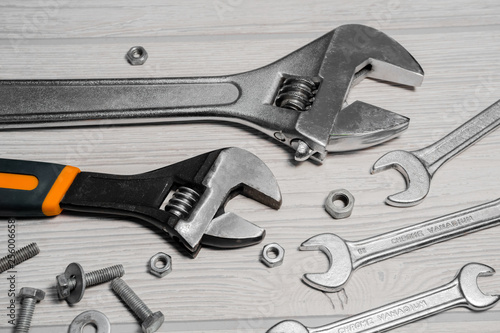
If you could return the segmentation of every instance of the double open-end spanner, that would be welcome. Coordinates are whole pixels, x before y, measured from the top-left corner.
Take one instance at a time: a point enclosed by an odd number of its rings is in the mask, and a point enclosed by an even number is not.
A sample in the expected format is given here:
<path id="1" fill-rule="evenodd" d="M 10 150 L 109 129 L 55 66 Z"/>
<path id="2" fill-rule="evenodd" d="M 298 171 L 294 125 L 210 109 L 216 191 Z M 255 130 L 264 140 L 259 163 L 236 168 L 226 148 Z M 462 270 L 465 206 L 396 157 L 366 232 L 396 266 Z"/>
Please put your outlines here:
<path id="1" fill-rule="evenodd" d="M 361 267 L 434 244 L 500 224 L 500 199 L 407 227 L 355 242 L 347 241 L 334 234 L 328 233 L 316 235 L 307 240 L 300 246 L 300 250 L 321 250 L 328 256 L 330 264 L 328 271 L 324 273 L 311 273 L 303 275 L 303 281 L 311 287 L 325 291 L 338 291 L 346 284 L 353 271 Z"/>
<path id="2" fill-rule="evenodd" d="M 500 125 L 500 100 L 499 100 L 458 128 L 435 143 L 419 150 L 410 152 L 401 150 L 392 151 L 382 156 L 373 166 L 371 170 L 371 174 L 392 168 L 398 170 L 405 178 L 407 186 L 406 190 L 390 196 L 386 199 L 386 203 L 393 206 L 402 207 L 408 207 L 416 205 L 423 201 L 429 191 L 432 178 L 435 173 L 443 164 L 469 147 L 495 129 Z"/>
<path id="3" fill-rule="evenodd" d="M 464 266 L 452 281 L 442 286 L 414 296 L 356 315 L 322 327 L 308 328 L 299 322 L 292 320 L 282 321 L 267 331 L 267 333 L 364 333 L 385 332 L 400 326 L 423 319 L 456 307 L 465 307 L 474 311 L 485 311 L 494 306 L 500 299 L 499 295 L 486 295 L 478 288 L 477 278 L 483 276 L 491 276 L 495 272 L 493 268 L 479 263 L 471 263 Z"/>
<path id="4" fill-rule="evenodd" d="M 194 257 L 197 254 L 202 244 L 223 248 L 235 248 L 259 243 L 265 237 L 265 230 L 245 220 L 236 214 L 224 211 L 224 207 L 229 200 L 240 193 L 275 209 L 280 208 L 282 199 L 278 184 L 271 171 L 259 158 L 245 150 L 237 148 L 225 148 L 197 156 L 157 170 L 137 175 L 128 176 L 83 172 L 74 167 L 47 163 L 0 159 L 0 216 L 18 217 L 23 216 L 52 216 L 60 214 L 63 210 L 131 216 L 147 221 L 181 241 Z M 170 199 L 169 192 L 173 193 Z"/>
<path id="5" fill-rule="evenodd" d="M 359 101 L 346 105 L 346 98 L 351 87 L 366 77 L 374 78 L 411 86 L 419 86 L 423 79 L 423 71 L 414 58 L 397 42 L 380 31 L 361 25 L 343 25 L 289 55 L 267 66 L 248 72 L 229 76 L 190 78 L 79 80 L 56 80 L 0 81 L 0 129 L 87 125 L 147 123 L 175 121 L 220 120 L 241 123 L 257 129 L 294 149 L 296 159 L 301 161 L 310 158 L 323 161 L 327 152 L 334 152 L 361 149 L 381 143 L 394 137 L 408 127 L 408 118 Z"/>

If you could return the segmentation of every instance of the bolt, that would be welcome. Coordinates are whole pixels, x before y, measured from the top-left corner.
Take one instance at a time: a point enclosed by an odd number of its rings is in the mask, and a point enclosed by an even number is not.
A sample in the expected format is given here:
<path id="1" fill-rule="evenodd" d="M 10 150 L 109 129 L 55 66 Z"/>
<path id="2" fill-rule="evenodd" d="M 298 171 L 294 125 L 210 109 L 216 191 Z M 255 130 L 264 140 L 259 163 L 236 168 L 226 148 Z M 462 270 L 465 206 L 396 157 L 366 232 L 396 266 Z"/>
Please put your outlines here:
<path id="1" fill-rule="evenodd" d="M 66 267 L 65 273 L 56 276 L 57 283 L 56 288 L 60 299 L 65 299 L 70 304 L 78 303 L 83 297 L 86 287 L 89 287 L 107 282 L 124 275 L 124 269 L 122 265 L 117 265 L 86 273 L 85 274 L 82 266 L 77 263 L 72 263 Z"/>
<path id="2" fill-rule="evenodd" d="M 160 328 L 164 321 L 164 315 L 160 311 L 153 313 L 147 306 L 123 280 L 119 278 L 112 281 L 111 286 L 115 292 L 129 307 L 139 318 L 142 322 L 142 329 L 144 333 L 151 333 L 155 332 Z"/>
<path id="3" fill-rule="evenodd" d="M 0 259 L 0 273 L 4 272 L 8 270 L 12 269 L 19 264 L 35 256 L 40 253 L 40 251 L 36 243 L 32 243 L 22 248 L 21 248 L 13 253 L 6 256 Z"/>
<path id="4" fill-rule="evenodd" d="M 24 287 L 20 289 L 19 297 L 21 300 L 21 307 L 16 326 L 15 333 L 26 333 L 29 331 L 36 303 L 39 301 L 43 300 L 45 296 L 45 292 L 41 290 L 27 287 Z"/>

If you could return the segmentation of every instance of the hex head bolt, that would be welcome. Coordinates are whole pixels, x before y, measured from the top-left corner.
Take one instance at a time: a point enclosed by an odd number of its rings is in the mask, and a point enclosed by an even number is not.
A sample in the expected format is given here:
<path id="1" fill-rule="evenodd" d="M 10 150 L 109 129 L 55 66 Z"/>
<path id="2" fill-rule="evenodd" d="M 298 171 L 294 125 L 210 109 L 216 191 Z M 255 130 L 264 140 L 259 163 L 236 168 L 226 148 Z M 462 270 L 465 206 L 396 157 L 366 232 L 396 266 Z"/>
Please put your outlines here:
<path id="1" fill-rule="evenodd" d="M 142 322 L 142 329 L 144 333 L 151 333 L 156 332 L 160 328 L 164 321 L 164 316 L 161 311 L 153 313 L 148 307 L 126 283 L 126 282 L 119 278 L 112 281 L 111 286 L 114 291 L 129 307 L 139 318 Z"/>
<path id="2" fill-rule="evenodd" d="M 19 264 L 35 256 L 40 253 L 40 251 L 36 243 L 33 243 L 21 248 L 13 253 L 6 256 L 0 259 L 0 273 L 4 272 L 8 270 L 12 269 Z"/>
<path id="3" fill-rule="evenodd" d="M 15 333 L 27 333 L 30 328 L 33 315 L 35 308 L 36 302 L 43 300 L 45 296 L 45 292 L 41 290 L 33 288 L 28 288 L 24 287 L 20 289 L 19 297 L 21 300 L 21 307 L 18 318 L 15 330 Z"/>
<path id="4" fill-rule="evenodd" d="M 77 263 L 71 263 L 66 269 L 64 273 L 56 276 L 57 284 L 56 288 L 60 299 L 65 299 L 70 304 L 78 303 L 83 297 L 86 287 L 89 287 L 107 282 L 124 275 L 124 267 L 121 265 L 117 265 L 86 273 L 85 274 L 82 266 Z"/>

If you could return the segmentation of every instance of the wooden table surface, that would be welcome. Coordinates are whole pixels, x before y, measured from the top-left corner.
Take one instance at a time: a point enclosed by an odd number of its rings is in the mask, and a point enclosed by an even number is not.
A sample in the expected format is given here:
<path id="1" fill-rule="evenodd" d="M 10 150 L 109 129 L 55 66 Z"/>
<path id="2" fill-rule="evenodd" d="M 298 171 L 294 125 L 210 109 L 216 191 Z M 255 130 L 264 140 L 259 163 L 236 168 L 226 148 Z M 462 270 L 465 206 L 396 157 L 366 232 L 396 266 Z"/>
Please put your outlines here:
<path id="1" fill-rule="evenodd" d="M 0 2 L 0 79 L 126 78 L 224 75 L 250 70 L 270 63 L 346 22 L 364 24 L 380 29 L 404 45 L 425 69 L 424 85 L 412 90 L 367 79 L 351 91 L 348 101 L 362 100 L 412 118 L 410 126 L 399 138 L 363 151 L 329 155 L 322 166 L 310 162 L 294 163 L 291 151 L 255 130 L 225 123 L 208 123 L 54 129 L 0 132 L 0 157 L 71 164 L 87 171 L 121 174 L 141 173 L 222 147 L 237 146 L 248 150 L 264 160 L 277 177 L 283 194 L 283 207 L 277 212 L 241 196 L 229 202 L 228 209 L 267 229 L 267 236 L 262 245 L 225 251 L 204 248 L 196 260 L 188 259 L 173 242 L 153 228 L 132 219 L 65 214 L 51 219 L 17 219 L 17 246 L 37 241 L 42 253 L 17 267 L 16 286 L 40 287 L 47 291 L 47 298 L 37 306 L 31 332 L 65 332 L 75 316 L 92 308 L 103 312 L 110 318 L 114 332 L 141 332 L 135 318 L 105 284 L 88 289 L 83 300 L 72 307 L 56 299 L 55 276 L 74 260 L 90 270 L 120 263 L 126 267 L 125 279 L 153 310 L 162 310 L 167 320 L 159 332 L 263 332 L 279 321 L 291 317 L 309 325 L 320 325 L 392 302 L 449 282 L 464 263 L 481 262 L 500 269 L 500 227 L 486 230 L 362 268 L 356 272 L 342 293 L 324 293 L 310 288 L 300 281 L 303 273 L 327 270 L 328 260 L 322 252 L 298 252 L 298 244 L 317 233 L 333 232 L 348 240 L 357 240 L 500 198 L 500 131 L 494 132 L 443 167 L 435 176 L 427 200 L 415 207 L 403 209 L 386 206 L 383 198 L 404 188 L 403 178 L 394 170 L 371 176 L 368 169 L 383 153 L 396 149 L 414 150 L 431 144 L 500 98 L 500 4 L 497 0 L 413 1 L 401 0 L 375 1 L 265 1 L 261 0 L 131 1 L 9 0 Z M 393 330 L 397 332 L 498 332 L 500 323 L 500 305 L 481 314 L 460 308 Z M 333 221 L 323 208 L 323 201 L 331 189 L 346 188 L 357 198 L 351 218 Z M 161 280 L 147 273 L 147 259 L 161 250 L 173 257 L 173 272 Z M 258 261 L 263 244 L 278 242 L 286 249 L 284 265 L 270 270 Z M 145 66 L 129 66 L 123 56 L 132 45 L 143 45 L 150 55 Z M 3 274 L 0 283 L 0 332 L 12 332 L 7 316 L 7 282 Z M 483 292 L 500 293 L 500 275 L 478 280 Z M 0 230 L 0 254 L 7 252 L 7 219 Z"/>

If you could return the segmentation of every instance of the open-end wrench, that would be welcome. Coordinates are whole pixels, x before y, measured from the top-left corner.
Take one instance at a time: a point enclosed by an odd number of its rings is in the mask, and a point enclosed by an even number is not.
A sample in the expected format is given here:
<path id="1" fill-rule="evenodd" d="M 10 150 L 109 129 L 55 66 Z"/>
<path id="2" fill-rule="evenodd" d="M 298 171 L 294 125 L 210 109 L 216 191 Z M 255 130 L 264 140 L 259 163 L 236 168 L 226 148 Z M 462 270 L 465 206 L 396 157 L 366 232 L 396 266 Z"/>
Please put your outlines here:
<path id="1" fill-rule="evenodd" d="M 355 242 L 347 241 L 334 234 L 328 233 L 316 235 L 307 240 L 300 246 L 300 250 L 321 250 L 328 256 L 330 264 L 328 271 L 324 273 L 311 273 L 303 275 L 303 281 L 311 287 L 325 291 L 338 291 L 346 284 L 353 271 L 361 267 L 415 250 L 490 227 L 500 225 L 500 199 L 497 200 L 407 227 Z"/>
<path id="2" fill-rule="evenodd" d="M 0 216 L 18 217 L 23 216 L 54 216 L 60 214 L 62 210 L 130 216 L 147 221 L 181 241 L 192 255 L 196 256 L 202 244 L 223 248 L 236 248 L 259 243 L 265 236 L 266 231 L 233 213 L 224 211 L 227 202 L 238 194 L 242 194 L 275 209 L 280 208 L 282 199 L 278 184 L 271 171 L 259 158 L 245 150 L 237 148 L 225 148 L 197 156 L 160 169 L 137 175 L 130 176 L 83 172 L 74 167 L 55 164 L 27 161 L 0 159 Z M 174 194 L 169 200 L 169 192 Z"/>
<path id="3" fill-rule="evenodd" d="M 345 101 L 351 87 L 366 77 L 390 81 L 411 86 L 419 86 L 423 79 L 423 71 L 414 58 L 397 42 L 380 31 L 361 25 L 343 25 L 289 55 L 267 66 L 248 72 L 229 76 L 190 78 L 79 80 L 56 80 L 0 81 L 0 129 L 88 125 L 147 123 L 176 121 L 219 120 L 241 123 L 257 129 L 294 149 L 296 160 L 310 159 L 323 160 L 327 152 L 333 152 L 362 149 L 391 139 L 408 127 L 408 118 L 359 101 L 346 105 Z"/>
<path id="4" fill-rule="evenodd" d="M 371 170 L 371 174 L 392 168 L 398 170 L 405 178 L 407 186 L 406 190 L 390 196 L 386 198 L 386 203 L 393 206 L 402 207 L 408 207 L 416 205 L 423 201 L 429 191 L 432 178 L 435 173 L 443 164 L 469 147 L 495 129 L 500 125 L 500 100 L 499 100 L 467 122 L 435 143 L 422 149 L 410 152 L 401 150 L 392 151 L 382 156 L 373 166 Z"/>
<path id="5" fill-rule="evenodd" d="M 474 311 L 484 311 L 494 306 L 500 299 L 499 295 L 486 295 L 478 288 L 477 278 L 483 276 L 491 276 L 495 272 L 493 268 L 479 263 L 471 263 L 464 266 L 452 281 L 442 286 L 414 296 L 356 315 L 322 327 L 309 328 L 294 320 L 282 321 L 267 331 L 267 333 L 363 333 L 385 332 L 400 326 L 423 319 L 456 307 L 465 307 Z"/>

